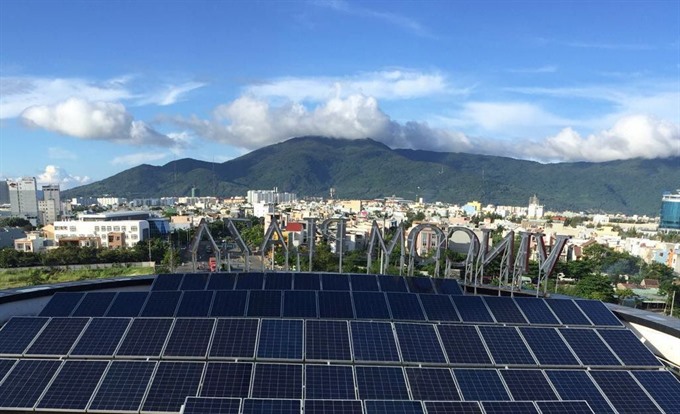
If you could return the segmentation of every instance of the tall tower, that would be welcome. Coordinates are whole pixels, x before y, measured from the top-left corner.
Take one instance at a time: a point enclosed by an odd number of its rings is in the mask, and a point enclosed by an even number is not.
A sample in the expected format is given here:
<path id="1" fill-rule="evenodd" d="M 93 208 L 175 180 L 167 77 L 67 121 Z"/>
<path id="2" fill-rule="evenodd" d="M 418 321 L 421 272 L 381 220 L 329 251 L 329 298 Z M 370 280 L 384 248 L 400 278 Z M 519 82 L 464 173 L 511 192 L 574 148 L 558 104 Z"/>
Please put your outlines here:
<path id="1" fill-rule="evenodd" d="M 61 210 L 60 189 L 58 184 L 42 185 L 43 199 L 38 202 L 40 210 L 42 214 L 41 220 L 43 224 L 51 224 L 58 219 L 61 214 Z"/>
<path id="2" fill-rule="evenodd" d="M 537 219 L 543 217 L 543 207 L 540 203 L 538 197 L 534 194 L 529 200 L 529 202 L 527 214 L 528 218 L 533 219 L 531 218 Z"/>
<path id="3" fill-rule="evenodd" d="M 665 232 L 680 232 L 680 190 L 677 190 L 675 194 L 667 193 L 663 195 L 660 215 L 659 230 Z"/>
<path id="4" fill-rule="evenodd" d="M 8 182 L 10 203 L 11 205 L 11 212 L 13 216 L 17 216 L 24 217 L 34 225 L 38 224 L 39 213 L 36 181 L 35 177 L 24 177 L 18 180 Z"/>
<path id="5" fill-rule="evenodd" d="M 6 204 L 10 204 L 9 192 L 8 181 L 6 180 L 0 180 L 0 205 Z"/>

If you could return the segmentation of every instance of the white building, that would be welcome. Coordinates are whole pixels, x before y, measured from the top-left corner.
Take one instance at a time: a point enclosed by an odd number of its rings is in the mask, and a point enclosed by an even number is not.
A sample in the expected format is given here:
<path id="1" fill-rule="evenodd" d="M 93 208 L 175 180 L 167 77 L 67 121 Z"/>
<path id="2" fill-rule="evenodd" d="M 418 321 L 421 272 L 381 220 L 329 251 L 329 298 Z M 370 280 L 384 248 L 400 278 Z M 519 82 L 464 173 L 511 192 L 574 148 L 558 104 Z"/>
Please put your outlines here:
<path id="1" fill-rule="evenodd" d="M 247 202 L 251 204 L 262 203 L 294 203 L 297 199 L 297 195 L 294 193 L 288 193 L 286 192 L 280 193 L 276 187 L 275 189 L 271 190 L 249 190 L 247 193 Z"/>
<path id="2" fill-rule="evenodd" d="M 14 181 L 8 181 L 9 195 L 11 208 L 11 212 L 13 216 L 23 217 L 30 221 L 32 225 L 36 226 L 39 221 L 39 213 L 37 192 L 36 179 L 33 177 L 25 177 Z"/>
<path id="3" fill-rule="evenodd" d="M 544 213 L 544 206 L 540 204 L 538 197 L 535 195 L 529 198 L 529 203 L 527 213 L 527 217 L 530 219 L 539 219 L 543 217 Z"/>
<path id="4" fill-rule="evenodd" d="M 7 180 L 0 180 L 0 205 L 10 204 L 9 191 L 8 183 Z"/>

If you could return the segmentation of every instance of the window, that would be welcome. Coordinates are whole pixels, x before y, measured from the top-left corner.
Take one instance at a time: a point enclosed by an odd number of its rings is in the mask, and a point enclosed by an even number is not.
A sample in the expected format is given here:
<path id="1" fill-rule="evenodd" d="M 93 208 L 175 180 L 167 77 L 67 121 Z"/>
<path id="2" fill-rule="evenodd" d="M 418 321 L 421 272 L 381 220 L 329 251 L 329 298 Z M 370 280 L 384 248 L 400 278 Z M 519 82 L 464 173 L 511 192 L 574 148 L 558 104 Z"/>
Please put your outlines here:
<path id="1" fill-rule="evenodd" d="M 100 227 L 99 226 L 95 226 L 94 229 L 95 232 L 99 232 Z"/>
<path id="2" fill-rule="evenodd" d="M 120 230 L 120 226 L 114 226 L 113 229 L 113 231 L 119 232 Z"/>
<path id="3" fill-rule="evenodd" d="M 138 227 L 136 226 L 131 226 L 131 231 L 135 231 L 134 232 L 138 231 Z"/>
<path id="4" fill-rule="evenodd" d="M 69 229 L 69 231 L 74 232 L 76 231 L 76 226 L 70 226 Z"/>
<path id="5" fill-rule="evenodd" d="M 126 230 L 126 226 L 121 226 L 121 229 L 124 233 Z"/>

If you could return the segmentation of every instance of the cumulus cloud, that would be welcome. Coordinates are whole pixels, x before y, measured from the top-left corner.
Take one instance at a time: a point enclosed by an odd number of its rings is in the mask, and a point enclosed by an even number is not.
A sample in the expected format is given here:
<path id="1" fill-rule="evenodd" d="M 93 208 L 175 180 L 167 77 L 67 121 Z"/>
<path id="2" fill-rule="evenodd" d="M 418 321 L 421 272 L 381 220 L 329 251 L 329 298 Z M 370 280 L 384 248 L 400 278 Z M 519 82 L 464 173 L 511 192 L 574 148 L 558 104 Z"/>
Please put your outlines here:
<path id="1" fill-rule="evenodd" d="M 92 180 L 87 176 L 77 176 L 69 174 L 67 171 L 58 166 L 52 165 L 47 165 L 43 171 L 36 177 L 38 184 L 42 185 L 49 184 L 59 184 L 62 190 L 81 185 L 86 184 Z"/>
<path id="2" fill-rule="evenodd" d="M 161 152 L 139 152 L 141 153 L 136 153 L 115 157 L 111 160 L 111 164 L 116 165 L 136 166 L 141 164 L 148 163 L 160 160 L 168 157 L 169 153 Z"/>

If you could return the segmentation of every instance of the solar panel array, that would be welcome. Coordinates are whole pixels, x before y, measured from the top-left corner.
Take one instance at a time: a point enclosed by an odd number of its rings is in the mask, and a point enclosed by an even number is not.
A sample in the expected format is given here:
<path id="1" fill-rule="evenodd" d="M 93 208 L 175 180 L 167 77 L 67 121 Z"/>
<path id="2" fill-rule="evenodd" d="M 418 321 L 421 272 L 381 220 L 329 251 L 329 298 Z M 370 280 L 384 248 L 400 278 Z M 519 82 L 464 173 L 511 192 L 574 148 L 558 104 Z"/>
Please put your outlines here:
<path id="1" fill-rule="evenodd" d="M 75 412 L 210 413 L 507 413 L 613 413 L 620 412 L 671 413 L 680 411 L 680 383 L 600 301 L 466 296 L 454 280 L 387 276 L 302 273 L 242 274 L 159 274 L 149 292 L 57 292 L 37 317 L 13 317 L 0 331 L 0 410 L 34 410 Z"/>

